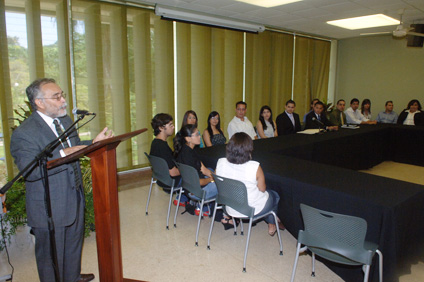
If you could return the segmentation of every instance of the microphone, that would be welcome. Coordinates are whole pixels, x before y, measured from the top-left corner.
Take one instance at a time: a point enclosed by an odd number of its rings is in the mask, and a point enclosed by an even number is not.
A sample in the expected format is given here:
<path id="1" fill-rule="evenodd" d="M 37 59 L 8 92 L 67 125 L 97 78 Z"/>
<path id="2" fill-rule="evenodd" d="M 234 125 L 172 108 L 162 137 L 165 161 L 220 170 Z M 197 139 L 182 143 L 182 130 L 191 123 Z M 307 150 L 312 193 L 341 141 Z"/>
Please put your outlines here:
<path id="1" fill-rule="evenodd" d="M 82 110 L 75 108 L 72 110 L 72 114 L 77 115 L 96 115 L 96 113 L 93 113 L 86 110 Z"/>
<path id="2" fill-rule="evenodd" d="M 322 122 L 315 117 L 314 118 L 313 116 L 312 121 L 316 121 L 317 122 L 323 126 L 325 126 Z"/>

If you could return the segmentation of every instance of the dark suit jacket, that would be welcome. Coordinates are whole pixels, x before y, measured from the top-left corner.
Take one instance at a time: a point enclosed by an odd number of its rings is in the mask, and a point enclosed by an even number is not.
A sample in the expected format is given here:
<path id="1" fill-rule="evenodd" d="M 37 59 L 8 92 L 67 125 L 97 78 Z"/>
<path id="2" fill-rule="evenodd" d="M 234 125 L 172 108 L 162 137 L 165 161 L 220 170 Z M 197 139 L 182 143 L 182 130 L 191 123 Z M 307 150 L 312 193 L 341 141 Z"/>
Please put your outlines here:
<path id="1" fill-rule="evenodd" d="M 421 111 L 420 113 L 416 113 L 414 116 L 414 124 L 417 126 L 424 126 L 424 112 Z M 407 113 L 406 110 L 403 110 L 400 114 L 397 121 L 397 124 L 403 124 L 408 115 L 408 111 Z"/>
<path id="2" fill-rule="evenodd" d="M 286 112 L 281 113 L 283 114 L 278 115 L 276 122 L 278 134 L 279 136 L 284 135 L 296 133 L 296 132 L 301 131 L 301 126 L 300 122 L 299 115 L 293 112 L 293 116 L 295 121 L 295 126 L 293 126 L 293 124 Z"/>
<path id="3" fill-rule="evenodd" d="M 11 153 L 19 170 L 21 170 L 34 159 L 34 157 L 42 151 L 44 147 L 56 138 L 55 134 L 38 113 L 34 112 L 31 116 L 26 119 L 13 133 L 11 139 Z M 65 164 L 48 171 L 51 202 L 52 206 L 53 219 L 56 227 L 61 227 L 70 225 L 75 221 L 77 210 L 77 202 L 74 172 L 71 164 Z M 42 180 L 41 168 L 37 164 L 32 170 L 30 174 L 26 176 L 26 206 L 29 226 L 34 227 L 47 228 L 47 219 L 44 201 L 44 186 Z M 72 146 L 84 144 L 87 145 L 92 143 L 88 141 L 81 142 L 76 131 L 69 137 Z M 68 115 L 59 119 L 65 129 L 71 125 L 72 121 Z M 52 152 L 53 156 L 47 160 L 60 158 L 60 150 L 64 148 L 60 145 Z M 79 169 L 79 162 L 77 162 L 78 167 Z"/>
<path id="4" fill-rule="evenodd" d="M 308 114 L 306 118 L 305 129 L 315 129 L 322 128 L 325 126 L 320 125 L 318 121 L 314 121 L 313 118 L 317 118 L 315 112 L 312 111 L 312 112 Z M 326 126 L 332 126 L 332 124 L 327 118 L 325 113 L 324 111 L 321 115 L 321 122 Z"/>

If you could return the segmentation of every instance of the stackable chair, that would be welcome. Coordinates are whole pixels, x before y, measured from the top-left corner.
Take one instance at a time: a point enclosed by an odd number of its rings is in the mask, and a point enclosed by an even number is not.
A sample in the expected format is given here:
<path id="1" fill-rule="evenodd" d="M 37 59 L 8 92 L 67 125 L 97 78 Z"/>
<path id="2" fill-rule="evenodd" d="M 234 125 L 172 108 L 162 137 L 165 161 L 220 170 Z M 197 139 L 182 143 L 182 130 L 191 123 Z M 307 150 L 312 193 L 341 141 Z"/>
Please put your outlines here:
<path id="1" fill-rule="evenodd" d="M 293 282 L 294 280 L 299 254 L 309 249 L 312 253 L 312 276 L 315 276 L 315 254 L 333 262 L 348 265 L 361 265 L 364 272 L 364 282 L 368 281 L 370 266 L 375 253 L 379 254 L 379 272 L 380 282 L 382 281 L 383 261 L 383 257 L 376 244 L 365 241 L 367 229 L 367 222 L 362 218 L 323 211 L 303 204 L 300 204 L 305 230 L 299 230 L 297 248 L 292 274 L 291 281 Z"/>
<path id="2" fill-rule="evenodd" d="M 276 224 L 278 221 L 276 214 L 272 211 L 269 212 L 260 216 L 255 216 L 254 213 L 255 209 L 248 205 L 248 199 L 246 186 L 242 182 L 216 175 L 214 175 L 215 182 L 217 186 L 218 192 L 216 199 L 215 206 L 208 239 L 208 244 L 207 248 L 210 249 L 210 243 L 216 212 L 216 210 L 222 208 L 226 213 L 226 207 L 228 206 L 242 214 L 247 215 L 242 217 L 233 217 L 233 221 L 235 222 L 235 218 L 245 219 L 249 219 L 249 225 L 244 257 L 243 272 L 246 272 L 246 262 L 252 225 L 253 222 L 272 214 L 274 217 Z M 277 232 L 280 248 L 280 255 L 283 255 L 283 248 L 281 240 L 280 231 L 277 224 Z M 243 231 L 241 231 L 241 235 L 243 235 Z"/>
<path id="3" fill-rule="evenodd" d="M 200 185 L 200 181 L 198 173 L 195 168 L 187 165 L 176 162 L 178 168 L 182 177 L 182 185 L 181 185 L 183 189 L 188 191 L 189 193 L 188 195 L 191 200 L 198 202 L 200 202 L 200 212 L 198 217 L 198 221 L 196 233 L 196 237 L 195 246 L 198 246 L 198 237 L 201 219 L 203 215 L 203 206 L 211 202 L 215 201 L 215 197 L 207 199 L 206 196 L 206 192 L 202 189 Z M 176 227 L 176 218 L 178 213 L 179 203 L 183 190 L 180 190 L 180 194 L 175 214 L 174 223 L 174 227 Z"/>
<path id="4" fill-rule="evenodd" d="M 163 159 L 155 156 L 149 155 L 145 152 L 145 154 L 149 161 L 152 167 L 152 175 L 149 192 L 146 207 L 146 215 L 148 215 L 148 208 L 151 195 L 152 189 L 153 184 L 159 181 L 164 184 L 168 188 L 170 189 L 170 196 L 169 200 L 167 216 L 166 229 L 169 229 L 169 221 L 172 199 L 174 193 L 182 190 L 182 187 L 175 187 L 175 180 L 170 176 L 167 162 Z M 174 218 L 174 220 L 174 226 L 176 223 Z"/>

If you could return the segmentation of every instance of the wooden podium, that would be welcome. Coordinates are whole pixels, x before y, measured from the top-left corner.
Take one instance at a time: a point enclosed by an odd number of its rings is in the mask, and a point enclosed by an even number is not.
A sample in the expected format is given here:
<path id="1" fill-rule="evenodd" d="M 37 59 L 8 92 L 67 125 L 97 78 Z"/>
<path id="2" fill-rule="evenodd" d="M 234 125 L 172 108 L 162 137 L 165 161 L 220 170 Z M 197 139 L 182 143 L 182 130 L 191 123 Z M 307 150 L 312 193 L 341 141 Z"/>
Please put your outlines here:
<path id="1" fill-rule="evenodd" d="M 135 282 L 141 280 L 135 280 L 123 278 L 123 273 L 121 249 L 120 225 L 117 180 L 116 147 L 122 142 L 148 130 L 145 128 L 97 142 L 66 157 L 49 161 L 47 165 L 48 169 L 67 163 L 75 161 L 84 156 L 90 157 L 91 161 L 92 175 L 93 195 L 95 218 L 96 236 L 99 270 L 100 281 L 121 282 Z"/>

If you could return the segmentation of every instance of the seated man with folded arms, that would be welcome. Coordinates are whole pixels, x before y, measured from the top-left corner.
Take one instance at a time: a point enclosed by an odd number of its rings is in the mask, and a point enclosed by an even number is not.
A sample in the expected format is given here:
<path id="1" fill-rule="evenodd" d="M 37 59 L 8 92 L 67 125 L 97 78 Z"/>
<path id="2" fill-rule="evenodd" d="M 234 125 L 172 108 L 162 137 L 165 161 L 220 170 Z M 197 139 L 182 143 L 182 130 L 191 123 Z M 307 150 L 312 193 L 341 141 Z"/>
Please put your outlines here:
<path id="1" fill-rule="evenodd" d="M 341 126 L 346 124 L 346 116 L 344 112 L 345 106 L 345 101 L 342 99 L 341 99 L 337 101 L 336 108 L 330 113 L 329 118 L 330 123 L 335 126 Z"/>
<path id="2" fill-rule="evenodd" d="M 227 129 L 229 137 L 230 139 L 235 133 L 239 132 L 243 132 L 249 135 L 252 139 L 253 140 L 257 139 L 257 135 L 252 124 L 245 115 L 246 113 L 247 104 L 242 101 L 240 101 L 236 103 L 236 115 L 230 122 Z"/>
<path id="3" fill-rule="evenodd" d="M 276 121 L 278 136 L 293 134 L 299 131 L 301 131 L 301 125 L 298 113 L 294 113 L 296 103 L 292 100 L 288 100 L 286 103 L 284 112 L 277 116 Z"/>
<path id="4" fill-rule="evenodd" d="M 398 115 L 397 113 L 393 111 L 393 102 L 391 101 L 387 101 L 385 104 L 385 111 L 380 112 L 378 115 L 376 121 L 379 123 L 397 124 Z"/>
<path id="5" fill-rule="evenodd" d="M 168 146 L 167 139 L 174 134 L 174 128 L 173 119 L 171 115 L 164 113 L 160 113 L 155 115 L 151 122 L 151 125 L 154 131 L 155 138 L 151 144 L 150 155 L 162 158 L 166 161 L 168 166 L 169 172 L 171 177 L 175 179 L 175 185 L 178 186 L 181 180 L 180 173 L 174 162 L 173 153 L 172 149 Z M 185 202 L 189 199 L 182 197 L 180 205 L 185 206 Z M 158 185 L 162 187 L 167 187 L 163 184 L 158 181 Z"/>
<path id="6" fill-rule="evenodd" d="M 322 102 L 318 101 L 314 106 L 313 111 L 307 115 L 306 119 L 305 130 L 308 129 L 318 129 L 320 128 L 331 131 L 335 131 L 338 130 L 338 126 L 333 126 L 327 118 L 325 113 L 324 110 L 324 105 Z"/>
<path id="7" fill-rule="evenodd" d="M 353 124 L 357 125 L 362 124 L 375 124 L 378 122 L 374 121 L 370 121 L 369 119 L 365 118 L 362 114 L 360 110 L 358 110 L 359 106 L 359 101 L 357 98 L 353 98 L 350 103 L 351 108 L 350 106 L 345 112 L 348 125 L 349 124 Z"/>

